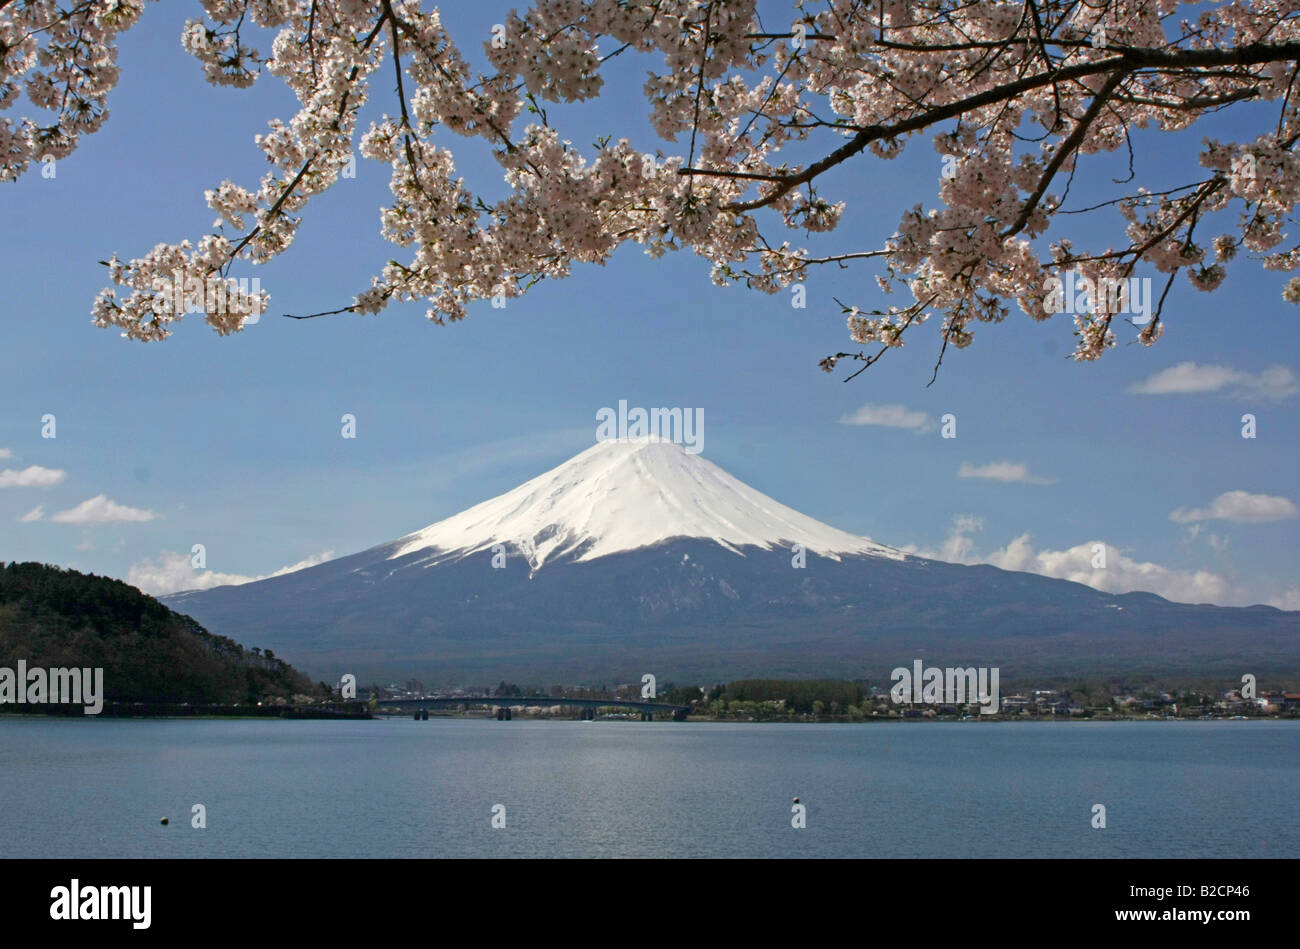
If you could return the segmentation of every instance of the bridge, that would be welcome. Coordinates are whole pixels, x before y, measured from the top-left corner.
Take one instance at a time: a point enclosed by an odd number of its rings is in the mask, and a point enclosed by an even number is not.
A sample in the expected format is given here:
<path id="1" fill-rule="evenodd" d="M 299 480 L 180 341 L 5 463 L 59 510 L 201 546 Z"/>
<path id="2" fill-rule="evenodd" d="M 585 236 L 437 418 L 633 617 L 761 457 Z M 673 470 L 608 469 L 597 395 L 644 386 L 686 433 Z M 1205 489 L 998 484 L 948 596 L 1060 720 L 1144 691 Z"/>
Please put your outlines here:
<path id="1" fill-rule="evenodd" d="M 593 720 L 597 708 L 612 707 L 623 708 L 641 713 L 641 721 L 651 721 L 658 717 L 682 722 L 690 710 L 689 706 L 620 699 L 537 696 L 454 696 L 414 699 L 377 699 L 379 708 L 411 708 L 417 717 L 427 718 L 428 709 L 478 705 L 496 708 L 497 720 L 511 720 L 511 708 L 532 706 L 552 707 L 557 705 L 583 709 L 582 720 Z"/>

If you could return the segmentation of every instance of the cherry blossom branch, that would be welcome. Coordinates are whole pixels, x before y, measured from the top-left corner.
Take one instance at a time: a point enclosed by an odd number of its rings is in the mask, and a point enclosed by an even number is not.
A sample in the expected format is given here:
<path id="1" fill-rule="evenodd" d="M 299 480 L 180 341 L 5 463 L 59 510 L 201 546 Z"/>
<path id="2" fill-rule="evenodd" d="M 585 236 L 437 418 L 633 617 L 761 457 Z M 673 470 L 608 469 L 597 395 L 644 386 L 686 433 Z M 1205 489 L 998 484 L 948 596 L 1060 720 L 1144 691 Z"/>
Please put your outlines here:
<path id="1" fill-rule="evenodd" d="M 1004 240 L 1019 233 L 1028 223 L 1034 211 L 1060 167 L 1079 146 L 1094 120 L 1106 103 L 1107 98 L 1128 76 L 1128 70 L 1120 70 L 1111 74 L 1092 100 L 1084 114 L 1078 121 L 1073 131 L 1057 148 L 1034 191 L 1025 202 L 1017 218 L 999 237 Z"/>
<path id="2" fill-rule="evenodd" d="M 1082 63 L 1003 84 L 961 100 L 931 109 L 919 115 L 887 125 L 876 125 L 863 128 L 847 143 L 800 172 L 784 178 L 762 197 L 746 202 L 732 202 L 726 206 L 729 211 L 749 211 L 771 205 L 794 188 L 806 183 L 861 152 L 873 142 L 896 138 L 934 125 L 982 107 L 1010 99 L 1053 82 L 1122 70 L 1128 71 L 1142 67 L 1210 66 L 1215 65 L 1247 65 L 1300 59 L 1300 42 L 1273 46 L 1261 45 L 1225 50 L 1183 50 L 1175 52 L 1156 50 L 1124 50 L 1117 56 L 1095 62 Z M 714 171 L 697 171 L 682 168 L 678 173 L 714 175 Z"/>
<path id="3" fill-rule="evenodd" d="M 93 305 L 94 321 L 136 339 L 162 339 L 184 312 L 151 284 L 229 274 L 236 260 L 263 264 L 290 247 L 311 198 L 334 185 L 353 153 L 389 166 L 392 201 L 380 210 L 381 233 L 410 257 L 383 262 L 351 304 L 313 314 L 376 313 L 393 303 L 424 301 L 435 324 L 463 318 L 476 300 L 517 295 L 546 277 L 567 277 L 582 263 L 606 263 L 623 244 L 638 243 L 652 259 L 685 248 L 710 261 L 717 284 L 738 282 L 770 295 L 806 278 L 812 265 L 874 263 L 881 292 L 907 291 L 902 306 L 844 312 L 852 340 L 884 346 L 830 357 L 875 362 L 934 314 L 942 318 L 934 379 L 950 351 L 967 347 L 978 324 L 1002 322 L 1012 301 L 1035 321 L 1050 318 L 1044 287 L 1067 266 L 1100 280 L 1149 269 L 1168 275 L 1163 305 L 1180 270 L 1198 291 L 1216 289 L 1238 247 L 1269 270 L 1300 271 L 1300 246 L 1279 251 L 1300 202 L 1300 156 L 1291 154 L 1300 116 L 1293 90 L 1300 67 L 1300 15 L 1287 0 L 1208 0 L 1188 24 L 1163 0 L 830 0 L 816 11 L 798 1 L 790 31 L 768 31 L 749 0 L 531 0 L 482 43 L 489 69 L 475 76 L 436 13 L 411 0 L 340 4 L 309 0 L 202 0 L 203 16 L 187 23 L 181 40 L 213 83 L 243 88 L 265 74 L 284 82 L 299 102 L 297 113 L 256 138 L 272 169 L 251 189 L 226 181 L 204 195 L 220 223 L 195 243 L 161 244 L 133 261 L 109 261 L 111 283 Z M 0 111 L 24 93 L 42 117 L 0 121 L 0 178 L 15 178 L 37 163 L 66 157 L 107 119 L 106 96 L 117 81 L 115 37 L 137 21 L 143 0 L 72 0 L 64 10 L 45 0 L 0 0 Z M 827 243 L 812 251 L 772 238 L 769 221 L 803 235 L 832 233 L 861 194 L 852 178 L 825 174 L 864 152 L 890 161 L 928 131 L 942 159 L 936 194 L 905 212 L 882 247 L 851 252 Z M 675 149 L 602 134 L 591 148 L 575 146 L 563 127 L 571 111 L 547 106 L 599 99 L 607 70 L 635 68 L 634 57 L 650 64 L 644 89 L 655 134 Z M 1215 113 L 1249 101 L 1281 103 L 1263 124 L 1245 107 L 1233 132 L 1254 128 L 1238 142 L 1207 139 L 1196 157 L 1210 175 L 1192 185 L 1170 189 L 1141 162 L 1143 137 L 1182 130 Z M 1065 211 L 1085 156 L 1126 149 L 1132 194 Z M 506 194 L 489 202 L 472 189 L 483 167 L 453 154 L 440 130 L 486 139 L 504 174 Z M 371 76 L 391 45 L 398 109 L 362 130 L 356 127 Z M 1052 228 L 1103 208 L 1118 211 L 1125 235 L 1099 252 Z M 1075 314 L 1076 359 L 1094 359 L 1115 343 L 1109 313 Z M 205 305 L 203 318 L 220 334 L 241 329 L 243 298 L 234 313 Z M 1231 217 L 1230 232 L 1214 238 L 1212 257 L 1193 240 L 1212 221 Z M 269 57 L 250 46 L 252 28 L 276 32 Z M 1150 345 L 1165 322 L 1150 322 L 1137 339 Z M 1300 276 L 1283 296 L 1300 303 Z M 628 109 L 621 100 L 611 110 L 616 123 Z"/>

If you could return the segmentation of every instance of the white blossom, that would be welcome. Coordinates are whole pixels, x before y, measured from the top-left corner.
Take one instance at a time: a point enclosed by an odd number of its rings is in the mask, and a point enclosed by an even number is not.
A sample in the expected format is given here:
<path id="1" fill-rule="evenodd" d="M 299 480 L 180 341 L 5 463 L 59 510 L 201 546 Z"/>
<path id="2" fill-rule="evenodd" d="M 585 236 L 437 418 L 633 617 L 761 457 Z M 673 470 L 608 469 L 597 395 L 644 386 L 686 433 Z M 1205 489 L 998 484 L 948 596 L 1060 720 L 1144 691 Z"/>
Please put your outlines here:
<path id="1" fill-rule="evenodd" d="M 568 277 L 577 263 L 605 263 L 622 244 L 638 243 L 651 258 L 686 248 L 710 261 L 712 279 L 774 293 L 803 280 L 819 263 L 878 268 L 864 286 L 912 300 L 888 307 L 846 306 L 848 336 L 857 344 L 894 348 L 935 313 L 944 347 L 968 347 L 979 324 L 1003 322 L 1011 302 L 1035 320 L 1047 319 L 1044 285 L 1067 267 L 1098 278 L 1185 272 L 1198 290 L 1216 290 L 1241 246 L 1282 272 L 1300 269 L 1300 245 L 1287 242 L 1287 221 L 1300 197 L 1300 91 L 1292 89 L 1300 45 L 1296 0 L 1223 0 L 1197 5 L 1194 21 L 1176 21 L 1176 0 L 1041 1 L 1028 18 L 1023 5 L 992 0 L 836 0 L 789 8 L 807 36 L 801 45 L 763 27 L 752 0 L 540 0 L 503 16 L 495 37 L 451 37 L 436 10 L 415 0 L 202 0 L 179 38 L 211 83 L 244 89 L 268 73 L 293 93 L 297 112 L 270 120 L 255 142 L 268 163 L 260 181 L 221 181 L 203 194 L 214 215 L 213 233 L 108 263 L 111 286 L 95 299 L 93 320 L 139 340 L 161 340 L 189 310 L 157 287 L 229 278 L 233 266 L 267 262 L 291 246 L 310 200 L 336 184 L 355 156 L 388 166 L 390 201 L 380 211 L 380 232 L 405 255 L 382 265 L 345 310 L 373 315 L 395 301 L 423 301 L 435 323 L 462 319 L 477 300 L 516 296 L 538 280 Z M 0 180 L 12 180 L 46 158 L 64 159 L 108 118 L 107 98 L 117 81 L 116 41 L 141 18 L 144 0 L 14 0 L 0 5 L 0 110 L 11 113 L 25 97 L 39 117 L 0 116 Z M 1115 240 L 1085 249 L 1054 230 L 1069 225 L 1068 179 L 1091 154 L 1124 150 L 1137 130 L 1175 132 L 1239 102 L 1261 111 L 1253 136 L 1229 143 L 1206 138 L 1198 156 L 1206 174 L 1186 188 L 1170 188 L 1157 166 L 1126 195 L 1088 213 L 1112 218 Z M 907 210 L 883 247 L 813 256 L 775 231 L 828 235 L 849 215 L 871 213 L 870 191 L 889 187 L 891 168 L 918 136 L 929 135 L 942 162 L 933 201 Z M 577 145 L 546 116 L 546 103 L 580 103 L 602 97 L 607 73 L 639 58 L 650 67 L 643 86 L 658 143 L 650 155 L 623 136 Z M 1094 360 L 1116 344 L 1116 313 L 1075 314 L 1076 360 Z M 205 302 L 204 319 L 221 334 L 238 331 L 265 293 Z M 480 138 L 494 150 L 500 176 L 457 166 L 455 137 Z M 1233 232 L 1214 238 L 1212 259 L 1197 241 L 1206 218 L 1236 213 Z M 378 78 L 387 116 L 359 130 L 356 119 Z M 477 74 L 457 42 L 480 45 L 490 75 Z M 1137 337 L 1148 346 L 1160 338 L 1165 321 L 1158 314 Z M 1284 296 L 1300 301 L 1294 280 Z"/>

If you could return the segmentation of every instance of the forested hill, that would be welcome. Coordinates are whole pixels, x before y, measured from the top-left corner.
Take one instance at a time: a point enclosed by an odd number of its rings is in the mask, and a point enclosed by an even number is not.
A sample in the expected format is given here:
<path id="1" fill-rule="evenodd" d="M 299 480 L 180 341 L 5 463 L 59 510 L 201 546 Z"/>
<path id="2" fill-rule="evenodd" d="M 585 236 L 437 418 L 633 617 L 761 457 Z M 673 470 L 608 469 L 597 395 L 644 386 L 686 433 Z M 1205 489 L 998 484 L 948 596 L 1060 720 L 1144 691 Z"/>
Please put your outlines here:
<path id="1" fill-rule="evenodd" d="M 0 564 L 0 667 L 15 668 L 20 659 L 30 667 L 103 667 L 105 701 L 113 702 L 239 704 L 314 692 L 311 680 L 269 652 L 245 648 L 232 639 L 211 634 L 190 617 L 177 613 L 123 581 L 32 562 Z"/>

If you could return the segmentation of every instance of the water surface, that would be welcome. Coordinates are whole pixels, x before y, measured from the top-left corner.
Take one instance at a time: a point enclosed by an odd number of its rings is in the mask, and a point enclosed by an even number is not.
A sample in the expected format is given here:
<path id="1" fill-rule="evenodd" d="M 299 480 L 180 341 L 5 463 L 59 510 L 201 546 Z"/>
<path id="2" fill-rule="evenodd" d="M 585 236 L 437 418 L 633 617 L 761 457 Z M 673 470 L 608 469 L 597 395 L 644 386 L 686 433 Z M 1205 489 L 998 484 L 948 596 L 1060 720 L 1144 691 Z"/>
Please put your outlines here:
<path id="1" fill-rule="evenodd" d="M 1300 851 L 1300 722 L 890 723 L 854 725 L 511 721 L 465 719 L 340 721 L 47 719 L 0 717 L 0 855 L 30 857 L 424 857 L 570 856 L 707 857 L 1288 857 Z M 791 828 L 791 802 L 796 795 L 807 808 L 807 829 Z M 206 807 L 207 829 L 191 828 L 191 806 Z M 1106 830 L 1091 828 L 1092 807 L 1106 805 Z M 490 826 L 496 804 L 505 805 L 505 829 Z"/>

